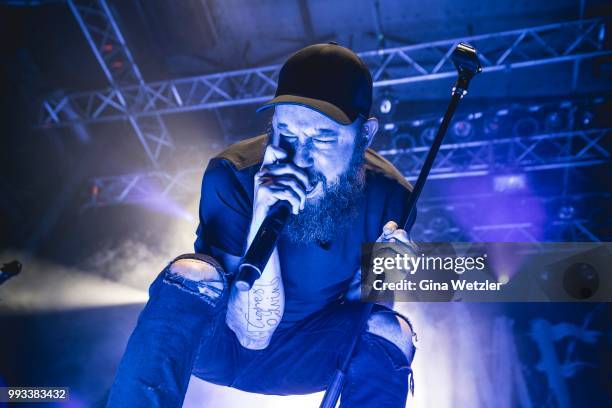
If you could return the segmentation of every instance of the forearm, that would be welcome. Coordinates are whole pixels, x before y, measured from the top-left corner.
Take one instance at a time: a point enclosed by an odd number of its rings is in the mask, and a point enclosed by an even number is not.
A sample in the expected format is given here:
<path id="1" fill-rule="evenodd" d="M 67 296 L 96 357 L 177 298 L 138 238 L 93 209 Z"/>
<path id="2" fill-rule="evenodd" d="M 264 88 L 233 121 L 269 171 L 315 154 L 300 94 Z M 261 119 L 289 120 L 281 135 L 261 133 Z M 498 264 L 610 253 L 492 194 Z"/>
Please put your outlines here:
<path id="1" fill-rule="evenodd" d="M 232 329 L 243 346 L 252 349 L 261 349 L 266 348 L 272 336 L 282 317 L 284 309 L 284 291 L 277 248 L 275 249 L 261 276 L 249 291 L 242 292 L 233 287 L 230 294 L 226 319 L 227 325 Z M 253 220 L 247 241 L 247 247 L 250 245 L 263 219 L 261 215 L 256 215 Z"/>

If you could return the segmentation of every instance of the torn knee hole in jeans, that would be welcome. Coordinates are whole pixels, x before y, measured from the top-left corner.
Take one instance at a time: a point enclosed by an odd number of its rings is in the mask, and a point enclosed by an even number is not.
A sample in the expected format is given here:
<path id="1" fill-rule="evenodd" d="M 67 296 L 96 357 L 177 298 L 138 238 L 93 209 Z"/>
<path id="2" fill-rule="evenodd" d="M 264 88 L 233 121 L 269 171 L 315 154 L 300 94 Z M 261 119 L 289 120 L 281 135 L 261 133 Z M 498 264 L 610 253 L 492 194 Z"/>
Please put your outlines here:
<path id="1" fill-rule="evenodd" d="M 221 273 L 217 273 L 217 279 L 203 279 L 199 280 L 189 279 L 179 272 L 174 272 L 172 269 L 174 262 L 169 264 L 164 273 L 163 282 L 173 286 L 183 291 L 196 296 L 200 298 L 212 306 L 215 306 L 223 295 L 226 285 L 225 276 Z M 186 261 L 186 259 L 182 259 L 182 261 Z"/>
<path id="2" fill-rule="evenodd" d="M 409 355 L 412 354 L 414 332 L 410 323 L 402 316 L 396 312 L 391 311 L 379 311 L 371 315 L 367 323 L 367 332 L 377 335 L 386 339 L 397 346 L 409 359 Z"/>

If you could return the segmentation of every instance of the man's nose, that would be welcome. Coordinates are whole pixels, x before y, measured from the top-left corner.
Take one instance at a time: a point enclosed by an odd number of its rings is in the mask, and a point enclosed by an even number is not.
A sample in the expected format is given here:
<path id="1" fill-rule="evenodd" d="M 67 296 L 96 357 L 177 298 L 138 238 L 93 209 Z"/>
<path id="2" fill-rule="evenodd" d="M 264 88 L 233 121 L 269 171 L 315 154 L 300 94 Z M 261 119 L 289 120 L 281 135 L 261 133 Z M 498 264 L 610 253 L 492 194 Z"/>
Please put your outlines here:
<path id="1" fill-rule="evenodd" d="M 311 152 L 310 146 L 300 143 L 296 147 L 293 161 L 295 165 L 301 168 L 307 168 L 313 166 L 313 160 Z"/>

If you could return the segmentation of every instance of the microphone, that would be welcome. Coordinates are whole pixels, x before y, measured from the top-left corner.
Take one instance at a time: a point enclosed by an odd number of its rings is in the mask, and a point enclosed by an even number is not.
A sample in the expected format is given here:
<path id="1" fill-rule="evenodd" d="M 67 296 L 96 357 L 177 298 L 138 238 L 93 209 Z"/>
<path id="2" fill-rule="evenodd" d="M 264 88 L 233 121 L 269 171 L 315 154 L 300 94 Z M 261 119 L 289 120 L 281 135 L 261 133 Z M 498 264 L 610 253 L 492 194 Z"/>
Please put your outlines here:
<path id="1" fill-rule="evenodd" d="M 279 236 L 287 223 L 291 214 L 291 206 L 288 201 L 282 200 L 274 204 L 270 209 L 245 255 L 242 259 L 238 268 L 238 274 L 235 283 L 236 288 L 241 291 L 245 291 L 250 290 L 255 280 L 260 278 L 267 263 L 273 251 L 277 244 Z"/>

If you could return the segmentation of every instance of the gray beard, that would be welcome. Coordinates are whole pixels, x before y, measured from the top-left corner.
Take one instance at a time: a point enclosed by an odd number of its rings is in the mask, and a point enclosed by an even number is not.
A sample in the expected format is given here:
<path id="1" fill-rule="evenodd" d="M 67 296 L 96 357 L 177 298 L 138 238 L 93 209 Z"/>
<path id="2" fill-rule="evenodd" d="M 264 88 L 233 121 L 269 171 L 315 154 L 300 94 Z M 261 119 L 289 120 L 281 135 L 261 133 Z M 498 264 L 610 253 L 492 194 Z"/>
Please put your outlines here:
<path id="1" fill-rule="evenodd" d="M 359 215 L 359 205 L 364 195 L 365 179 L 365 171 L 364 167 L 366 146 L 365 137 L 361 137 L 360 142 L 355 147 L 351 160 L 347 169 L 334 184 L 329 186 L 323 178 L 323 195 L 313 202 L 307 200 L 304 209 L 297 215 L 291 215 L 283 233 L 293 244 L 325 243 L 331 241 L 336 234 L 347 229 Z"/>

